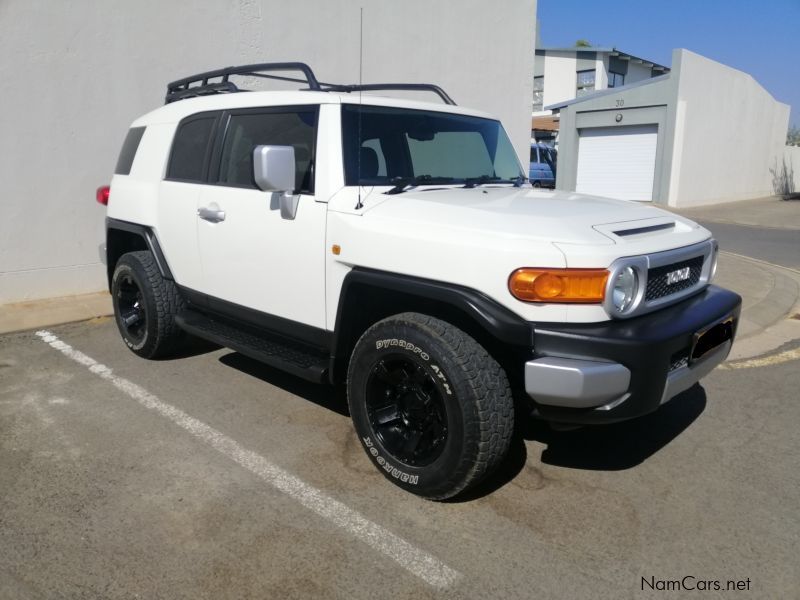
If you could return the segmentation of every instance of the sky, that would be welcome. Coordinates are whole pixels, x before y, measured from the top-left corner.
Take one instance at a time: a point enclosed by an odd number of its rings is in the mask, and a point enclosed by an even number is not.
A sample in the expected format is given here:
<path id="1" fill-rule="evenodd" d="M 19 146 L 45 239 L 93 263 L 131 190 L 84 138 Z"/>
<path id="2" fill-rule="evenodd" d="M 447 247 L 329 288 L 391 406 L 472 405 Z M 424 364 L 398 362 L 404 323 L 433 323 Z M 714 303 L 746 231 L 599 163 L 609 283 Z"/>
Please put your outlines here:
<path id="1" fill-rule="evenodd" d="M 777 100 L 792 106 L 790 123 L 800 127 L 800 0 L 616 0 L 610 3 L 587 0 L 538 0 L 538 23 L 542 46 L 573 46 L 577 39 L 586 39 L 595 46 L 615 47 L 622 51 L 667 66 L 671 66 L 671 53 L 674 48 L 684 48 L 750 74 Z"/>

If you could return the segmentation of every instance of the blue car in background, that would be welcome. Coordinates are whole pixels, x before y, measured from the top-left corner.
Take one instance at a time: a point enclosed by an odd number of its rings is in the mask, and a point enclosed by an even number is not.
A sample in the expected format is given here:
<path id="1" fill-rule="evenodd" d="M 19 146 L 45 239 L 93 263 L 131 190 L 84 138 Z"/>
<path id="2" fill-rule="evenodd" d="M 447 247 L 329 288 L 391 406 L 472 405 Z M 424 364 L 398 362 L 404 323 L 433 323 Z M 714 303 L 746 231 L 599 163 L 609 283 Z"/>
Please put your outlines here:
<path id="1" fill-rule="evenodd" d="M 529 170 L 529 180 L 534 187 L 555 187 L 557 152 L 554 148 L 541 143 L 531 143 L 530 161 Z"/>

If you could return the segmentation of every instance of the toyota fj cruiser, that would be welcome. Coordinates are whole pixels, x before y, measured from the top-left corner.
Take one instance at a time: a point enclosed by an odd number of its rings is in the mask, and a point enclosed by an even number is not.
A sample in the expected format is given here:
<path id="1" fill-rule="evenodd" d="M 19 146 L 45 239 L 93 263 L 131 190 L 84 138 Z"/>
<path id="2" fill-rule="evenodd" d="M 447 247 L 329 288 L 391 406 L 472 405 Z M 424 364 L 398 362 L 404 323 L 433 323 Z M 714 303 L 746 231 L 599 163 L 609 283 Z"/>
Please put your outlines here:
<path id="1" fill-rule="evenodd" d="M 730 353 L 742 299 L 713 284 L 718 246 L 704 227 L 652 206 L 567 192 L 534 190 L 527 183 L 516 154 L 498 119 L 457 105 L 437 86 L 422 84 L 333 85 L 319 82 L 306 64 L 272 63 L 210 71 L 169 84 L 165 105 L 136 120 L 126 136 L 111 185 L 98 190 L 98 200 L 107 205 L 107 267 L 117 325 L 126 345 L 140 357 L 153 358 L 176 352 L 188 334 L 204 338 L 308 380 L 345 385 L 355 431 L 370 460 L 392 483 L 421 496 L 440 500 L 461 493 L 497 468 L 509 447 L 516 408 L 557 425 L 610 423 L 650 413 L 707 374 Z M 305 90 L 239 93 L 231 75 L 303 82 Z M 444 103 L 427 103 L 363 94 L 375 90 L 423 90 L 437 93 Z"/>

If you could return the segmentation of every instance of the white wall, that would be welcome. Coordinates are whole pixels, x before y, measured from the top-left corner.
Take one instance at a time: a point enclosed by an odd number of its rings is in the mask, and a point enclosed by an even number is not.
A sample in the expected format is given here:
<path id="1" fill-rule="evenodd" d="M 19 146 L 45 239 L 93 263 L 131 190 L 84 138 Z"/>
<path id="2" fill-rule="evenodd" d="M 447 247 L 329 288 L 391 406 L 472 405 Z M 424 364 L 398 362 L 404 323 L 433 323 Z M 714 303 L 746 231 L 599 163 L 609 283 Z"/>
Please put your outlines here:
<path id="1" fill-rule="evenodd" d="M 790 192 L 795 193 L 800 193 L 800 146 L 785 146 L 783 158 L 778 158 L 773 168 L 775 177 L 782 179 L 786 173 L 786 179 Z"/>
<path id="2" fill-rule="evenodd" d="M 672 54 L 673 76 L 678 79 L 677 101 L 682 110 L 676 122 L 676 145 L 681 147 L 673 156 L 669 201 L 670 205 L 683 207 L 767 196 L 773 194 L 771 168 L 783 157 L 789 116 L 789 106 L 778 102 L 749 75 L 686 50 L 678 49 Z"/>
<path id="3" fill-rule="evenodd" d="M 291 60 L 307 61 L 322 81 L 357 82 L 359 70 L 359 6 L 365 6 L 363 82 L 397 81 L 432 82 L 441 85 L 458 103 L 495 113 L 502 119 L 521 157 L 527 154 L 530 129 L 536 0 L 499 4 L 470 0 L 421 0 L 356 2 L 352 0 L 309 0 L 291 3 L 278 0 L 220 0 L 207 2 L 140 0 L 136 2 L 79 0 L 0 0 L 0 75 L 4 82 L 0 120 L 0 188 L 5 216 L 0 223 L 0 303 L 97 291 L 106 286 L 99 252 L 103 237 L 104 209 L 93 200 L 95 187 L 109 182 L 122 140 L 132 119 L 162 103 L 167 81 L 198 72 L 233 64 Z"/>
<path id="4" fill-rule="evenodd" d="M 576 75 L 577 61 L 575 52 L 560 52 L 548 51 L 544 63 L 544 107 L 556 103 L 572 99 L 576 97 Z"/>
<path id="5" fill-rule="evenodd" d="M 625 85 L 652 78 L 652 69 L 649 67 L 645 67 L 643 64 L 634 62 L 633 60 L 628 60 L 628 70 L 624 80 Z"/>
<path id="6" fill-rule="evenodd" d="M 606 53 L 599 53 L 596 60 L 596 65 L 595 67 L 596 73 L 595 90 L 603 90 L 608 88 L 609 55 Z"/>

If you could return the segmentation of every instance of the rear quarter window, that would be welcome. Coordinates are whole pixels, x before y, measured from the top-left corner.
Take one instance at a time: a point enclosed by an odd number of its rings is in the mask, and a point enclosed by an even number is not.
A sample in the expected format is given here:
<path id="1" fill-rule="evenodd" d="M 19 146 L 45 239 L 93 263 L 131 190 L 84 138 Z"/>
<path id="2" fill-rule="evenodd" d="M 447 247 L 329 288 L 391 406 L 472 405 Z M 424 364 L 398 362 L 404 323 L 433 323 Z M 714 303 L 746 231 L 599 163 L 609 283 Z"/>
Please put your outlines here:
<path id="1" fill-rule="evenodd" d="M 114 173 L 118 175 L 129 175 L 131 170 L 132 164 L 142 137 L 145 131 L 145 127 L 134 127 L 129 130 L 123 143 Z"/>

